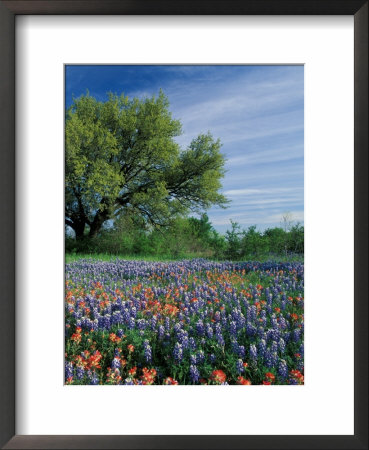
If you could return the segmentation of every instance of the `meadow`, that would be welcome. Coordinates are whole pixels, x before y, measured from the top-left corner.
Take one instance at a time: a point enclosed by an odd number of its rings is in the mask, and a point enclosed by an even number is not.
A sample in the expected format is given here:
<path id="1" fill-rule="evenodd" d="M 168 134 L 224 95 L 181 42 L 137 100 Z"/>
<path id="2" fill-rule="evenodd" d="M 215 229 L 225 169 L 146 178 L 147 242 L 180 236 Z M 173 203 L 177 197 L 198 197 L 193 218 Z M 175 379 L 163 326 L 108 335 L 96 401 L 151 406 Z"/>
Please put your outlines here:
<path id="1" fill-rule="evenodd" d="M 304 383 L 304 265 L 300 262 L 251 261 L 227 262 L 193 259 L 178 261 L 157 261 L 113 258 L 108 255 L 104 257 L 85 258 L 69 256 L 66 261 L 65 312 L 65 384 L 162 385 L 300 385 Z"/>

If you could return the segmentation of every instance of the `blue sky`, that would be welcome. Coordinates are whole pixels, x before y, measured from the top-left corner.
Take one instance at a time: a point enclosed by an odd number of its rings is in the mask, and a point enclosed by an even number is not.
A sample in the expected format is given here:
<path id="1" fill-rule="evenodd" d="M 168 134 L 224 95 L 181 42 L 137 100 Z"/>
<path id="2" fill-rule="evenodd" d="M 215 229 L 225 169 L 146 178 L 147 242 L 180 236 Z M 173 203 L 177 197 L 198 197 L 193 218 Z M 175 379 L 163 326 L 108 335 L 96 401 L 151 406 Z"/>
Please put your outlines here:
<path id="1" fill-rule="evenodd" d="M 289 212 L 295 222 L 304 223 L 304 78 L 303 66 L 219 66 L 209 65 L 199 66 L 189 65 L 167 66 L 128 65 L 116 66 L 90 66 L 66 66 L 66 106 L 71 105 L 73 96 L 77 97 L 89 91 L 91 95 L 102 101 L 107 98 L 107 92 L 139 97 L 156 95 L 161 87 L 168 97 L 173 117 L 181 120 L 184 133 L 176 140 L 185 148 L 197 134 L 209 131 L 223 143 L 222 150 L 227 160 L 222 192 L 232 201 L 227 209 L 211 208 L 207 213 L 217 231 L 223 232 L 230 227 L 230 219 L 237 222 L 244 228 L 254 225 L 260 230 L 280 225 L 283 213 Z"/>

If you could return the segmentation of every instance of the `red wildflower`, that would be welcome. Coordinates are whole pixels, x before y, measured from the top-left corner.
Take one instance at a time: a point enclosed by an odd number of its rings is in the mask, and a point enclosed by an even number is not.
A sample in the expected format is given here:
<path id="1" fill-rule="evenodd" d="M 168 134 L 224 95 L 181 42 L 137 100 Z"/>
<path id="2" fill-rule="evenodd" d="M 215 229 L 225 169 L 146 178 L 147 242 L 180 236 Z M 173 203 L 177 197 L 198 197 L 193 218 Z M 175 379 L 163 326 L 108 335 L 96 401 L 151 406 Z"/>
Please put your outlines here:
<path id="1" fill-rule="evenodd" d="M 273 373 L 269 372 L 268 371 L 265 375 L 268 380 L 273 381 L 275 380 L 275 375 Z"/>
<path id="2" fill-rule="evenodd" d="M 130 369 L 129 370 L 128 372 L 131 376 L 135 376 L 136 374 L 137 368 L 136 366 L 134 367 Z"/>
<path id="3" fill-rule="evenodd" d="M 178 385 L 178 381 L 177 381 L 174 379 L 170 377 L 168 377 L 164 380 L 164 384 L 167 385 Z"/>
<path id="4" fill-rule="evenodd" d="M 71 340 L 76 342 L 77 344 L 80 343 L 80 342 L 82 338 L 81 334 L 79 333 L 75 333 L 71 336 Z"/>
<path id="5" fill-rule="evenodd" d="M 115 333 L 110 333 L 109 338 L 110 341 L 115 343 L 119 343 L 121 341 L 121 337 L 120 339 Z"/>
<path id="6" fill-rule="evenodd" d="M 89 368 L 101 368 L 100 364 L 99 364 L 102 357 L 101 353 L 97 350 L 96 350 L 93 355 L 90 356 L 88 360 L 88 364 Z"/>
<path id="7" fill-rule="evenodd" d="M 300 384 L 304 384 L 304 375 L 298 370 L 291 370 L 290 373 L 298 382 Z"/>
<path id="8" fill-rule="evenodd" d="M 250 380 L 248 380 L 241 376 L 240 375 L 237 379 L 237 384 L 242 385 L 250 385 L 252 384 Z"/>
<path id="9" fill-rule="evenodd" d="M 109 366 L 108 371 L 106 377 L 107 375 L 107 382 L 114 384 L 120 384 L 122 378 L 120 374 L 119 369 L 114 369 L 114 372 Z"/>
<path id="10" fill-rule="evenodd" d="M 154 383 L 154 381 L 156 374 L 157 373 L 155 369 L 151 369 L 143 368 L 143 374 L 141 377 L 143 384 L 148 385 L 150 385 Z"/>
<path id="11" fill-rule="evenodd" d="M 226 374 L 221 370 L 214 370 L 211 375 L 211 379 L 218 384 L 218 383 L 220 384 L 226 381 Z"/>

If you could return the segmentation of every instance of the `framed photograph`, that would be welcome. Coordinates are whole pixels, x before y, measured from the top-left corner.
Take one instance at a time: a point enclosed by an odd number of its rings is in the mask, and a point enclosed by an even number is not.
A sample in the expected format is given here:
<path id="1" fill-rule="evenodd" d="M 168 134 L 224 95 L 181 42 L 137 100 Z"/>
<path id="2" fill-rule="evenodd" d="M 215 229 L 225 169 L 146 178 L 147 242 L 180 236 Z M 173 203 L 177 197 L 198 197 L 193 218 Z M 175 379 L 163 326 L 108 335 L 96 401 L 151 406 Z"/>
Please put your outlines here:
<path id="1" fill-rule="evenodd" d="M 129 4 L 125 2 L 0 1 L 1 45 L 1 195 L 5 205 L 1 233 L 3 295 L 1 304 L 1 446 L 10 448 L 367 448 L 368 212 L 368 4 L 364 1 L 282 2 L 181 3 Z"/>

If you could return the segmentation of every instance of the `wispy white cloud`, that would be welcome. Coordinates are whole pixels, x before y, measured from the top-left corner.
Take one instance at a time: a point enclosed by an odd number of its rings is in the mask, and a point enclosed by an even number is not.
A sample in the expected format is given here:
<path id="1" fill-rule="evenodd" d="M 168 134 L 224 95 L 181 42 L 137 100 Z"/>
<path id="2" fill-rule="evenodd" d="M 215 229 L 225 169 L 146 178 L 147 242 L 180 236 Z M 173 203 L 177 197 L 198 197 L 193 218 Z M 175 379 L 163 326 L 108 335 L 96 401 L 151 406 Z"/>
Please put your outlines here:
<path id="1" fill-rule="evenodd" d="M 251 226 L 256 225 L 262 230 L 269 227 L 282 226 L 283 216 L 286 212 L 285 209 L 279 213 L 268 215 L 250 216 L 252 215 L 232 215 L 225 217 L 212 217 L 212 223 L 218 227 L 222 227 L 223 230 L 230 229 L 231 220 L 238 223 L 243 227 L 247 227 Z M 291 220 L 293 225 L 298 223 L 303 224 L 304 220 L 304 215 L 303 211 L 297 210 L 291 212 Z"/>
<path id="2" fill-rule="evenodd" d="M 281 188 L 275 187 L 277 188 L 261 189 L 236 189 L 224 191 L 224 195 L 233 197 L 236 196 L 242 196 L 262 194 L 273 194 L 277 195 L 284 194 L 292 192 L 301 191 L 302 189 L 301 187 L 287 188 Z"/>

